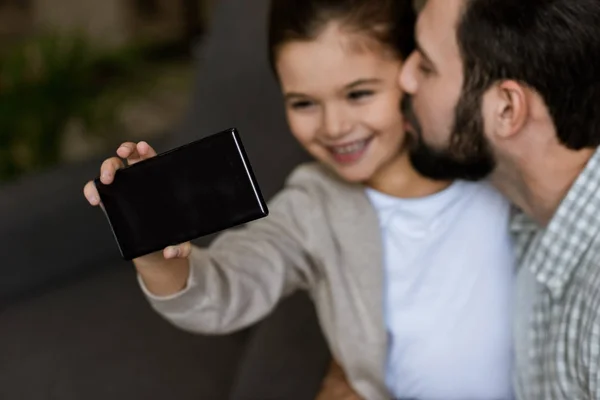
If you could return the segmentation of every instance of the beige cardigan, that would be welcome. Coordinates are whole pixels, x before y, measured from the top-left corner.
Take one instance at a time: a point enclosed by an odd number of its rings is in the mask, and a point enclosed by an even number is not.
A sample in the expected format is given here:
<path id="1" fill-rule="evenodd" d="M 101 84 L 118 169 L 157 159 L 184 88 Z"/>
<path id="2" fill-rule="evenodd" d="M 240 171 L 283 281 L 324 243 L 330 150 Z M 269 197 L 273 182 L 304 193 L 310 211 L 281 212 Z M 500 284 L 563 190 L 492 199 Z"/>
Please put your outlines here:
<path id="1" fill-rule="evenodd" d="M 227 333 L 249 326 L 268 315 L 283 297 L 299 289 L 307 289 L 315 302 L 321 325 L 333 355 L 343 368 L 356 391 L 369 400 L 390 399 L 384 382 L 387 342 L 383 312 L 383 275 L 382 244 L 377 215 L 365 193 L 364 186 L 345 183 L 316 162 L 300 166 L 292 173 L 283 190 L 270 203 L 270 215 L 241 229 L 231 230 L 223 234 L 207 249 L 194 248 L 190 259 L 192 270 L 186 289 L 181 293 L 165 298 L 154 297 L 140 284 L 155 310 L 179 328 L 205 334 Z"/>

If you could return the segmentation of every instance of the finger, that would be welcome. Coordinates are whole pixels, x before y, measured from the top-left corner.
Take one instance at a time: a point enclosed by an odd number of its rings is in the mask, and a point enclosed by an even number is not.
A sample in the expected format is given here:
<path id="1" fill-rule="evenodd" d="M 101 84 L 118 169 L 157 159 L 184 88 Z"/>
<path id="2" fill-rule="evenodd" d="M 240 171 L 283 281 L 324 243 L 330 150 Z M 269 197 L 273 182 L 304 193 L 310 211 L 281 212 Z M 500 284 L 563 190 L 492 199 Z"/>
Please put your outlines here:
<path id="1" fill-rule="evenodd" d="M 87 200 L 92 206 L 96 206 L 100 205 L 100 198 L 96 187 L 93 181 L 89 181 L 84 187 L 84 195 Z"/>
<path id="2" fill-rule="evenodd" d="M 186 242 L 180 246 L 181 250 L 180 255 L 181 258 L 187 258 L 191 255 L 192 247 L 191 243 L 190 242 Z"/>
<path id="3" fill-rule="evenodd" d="M 146 142 L 142 141 L 137 144 L 137 151 L 140 155 L 142 159 L 145 159 L 153 157 L 157 155 L 156 151 Z"/>
<path id="4" fill-rule="evenodd" d="M 116 171 L 124 167 L 122 160 L 116 157 L 112 157 L 104 161 L 101 167 L 100 174 L 100 179 L 102 183 L 106 184 L 110 184 L 113 182 Z"/>
<path id="5" fill-rule="evenodd" d="M 164 255 L 165 259 L 174 259 L 178 258 L 183 259 L 188 257 L 191 253 L 191 244 L 188 242 L 180 245 L 167 247 L 164 251 Z"/>
<path id="6" fill-rule="evenodd" d="M 137 146 L 135 143 L 131 142 L 123 142 L 118 148 L 116 152 L 118 156 L 124 159 L 128 159 L 128 161 L 133 160 L 137 160 L 141 157 L 140 156 L 137 151 Z"/>
<path id="7" fill-rule="evenodd" d="M 156 156 L 156 152 L 146 141 L 142 141 L 138 143 L 128 142 L 123 143 L 117 150 L 117 154 L 122 158 L 127 159 L 128 164 L 132 165 L 143 160 Z"/>
<path id="8" fill-rule="evenodd" d="M 170 258 L 177 258 L 184 259 L 188 257 L 191 253 L 191 244 L 190 242 L 186 242 L 177 246 L 173 246 L 169 249 L 167 249 L 169 254 Z"/>

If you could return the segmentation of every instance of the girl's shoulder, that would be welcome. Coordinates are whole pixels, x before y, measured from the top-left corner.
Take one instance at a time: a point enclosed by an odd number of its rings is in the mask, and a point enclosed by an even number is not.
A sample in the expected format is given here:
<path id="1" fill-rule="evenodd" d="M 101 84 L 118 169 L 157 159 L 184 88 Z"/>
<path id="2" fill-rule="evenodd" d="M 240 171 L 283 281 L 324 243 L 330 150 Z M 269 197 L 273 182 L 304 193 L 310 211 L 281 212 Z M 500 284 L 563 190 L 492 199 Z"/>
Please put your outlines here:
<path id="1" fill-rule="evenodd" d="M 331 191 L 355 191 L 357 190 L 364 191 L 364 186 L 347 182 L 342 179 L 334 172 L 319 162 L 307 162 L 296 167 L 288 177 L 286 181 L 286 186 L 301 187 Z"/>
<path id="2" fill-rule="evenodd" d="M 499 204 L 510 205 L 509 200 L 488 180 L 481 180 L 483 181 L 471 182 L 460 182 L 466 190 L 475 193 L 481 201 L 487 202 L 492 201 Z"/>
<path id="3" fill-rule="evenodd" d="M 366 195 L 364 186 L 360 184 L 350 183 L 340 178 L 337 174 L 318 162 L 309 162 L 300 165 L 294 169 L 292 173 L 287 178 L 285 186 L 281 193 L 282 197 L 286 197 L 298 204 L 302 203 L 302 208 L 312 208 L 322 210 L 339 209 L 344 207 L 348 209 L 361 209 L 370 207 L 370 203 Z"/>

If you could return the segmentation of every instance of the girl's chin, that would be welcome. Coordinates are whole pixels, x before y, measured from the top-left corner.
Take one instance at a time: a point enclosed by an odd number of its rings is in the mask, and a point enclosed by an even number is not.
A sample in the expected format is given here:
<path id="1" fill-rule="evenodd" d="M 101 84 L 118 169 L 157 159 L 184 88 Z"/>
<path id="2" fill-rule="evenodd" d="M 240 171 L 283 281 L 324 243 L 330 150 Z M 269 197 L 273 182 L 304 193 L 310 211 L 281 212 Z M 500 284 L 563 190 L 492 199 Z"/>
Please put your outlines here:
<path id="1" fill-rule="evenodd" d="M 373 170 L 369 167 L 364 165 L 360 165 L 361 163 L 351 166 L 347 166 L 336 164 L 332 166 L 337 175 L 345 181 L 352 183 L 363 183 L 370 180 L 373 174 Z"/>

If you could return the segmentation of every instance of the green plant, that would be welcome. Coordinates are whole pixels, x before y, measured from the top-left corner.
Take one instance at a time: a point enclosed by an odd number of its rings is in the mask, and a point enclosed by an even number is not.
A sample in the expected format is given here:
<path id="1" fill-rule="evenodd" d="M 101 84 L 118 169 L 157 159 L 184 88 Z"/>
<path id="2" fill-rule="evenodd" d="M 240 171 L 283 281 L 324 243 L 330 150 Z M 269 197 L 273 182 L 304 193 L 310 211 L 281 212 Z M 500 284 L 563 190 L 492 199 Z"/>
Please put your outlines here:
<path id="1" fill-rule="evenodd" d="M 0 180 L 11 179 L 23 173 L 48 167 L 59 162 L 61 142 L 67 125 L 74 120 L 80 121 L 89 133 L 107 129 L 114 124 L 119 102 L 114 98 L 106 97 L 106 91 L 134 75 L 140 59 L 137 53 L 128 49 L 110 52 L 99 51 L 81 34 L 62 34 L 52 33 L 39 36 L 15 46 L 0 57 Z"/>

